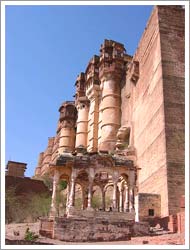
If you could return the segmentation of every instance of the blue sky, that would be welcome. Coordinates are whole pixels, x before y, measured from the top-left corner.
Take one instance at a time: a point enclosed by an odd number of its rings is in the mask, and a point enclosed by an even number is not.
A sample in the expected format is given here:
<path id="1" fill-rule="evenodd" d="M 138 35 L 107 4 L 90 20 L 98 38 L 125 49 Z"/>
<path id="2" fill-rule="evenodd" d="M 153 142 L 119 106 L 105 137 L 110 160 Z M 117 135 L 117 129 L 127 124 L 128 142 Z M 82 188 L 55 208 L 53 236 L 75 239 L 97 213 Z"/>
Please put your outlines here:
<path id="1" fill-rule="evenodd" d="M 95 54 L 99 54 L 100 45 L 106 39 L 110 39 L 115 40 L 124 44 L 128 54 L 133 55 L 137 47 L 153 7 L 151 6 L 6 6 L 6 84 L 5 88 L 6 94 L 6 101 L 5 105 L 6 109 L 6 160 L 26 162 L 27 166 L 26 176 L 33 176 L 40 152 L 44 151 L 47 145 L 48 138 L 55 135 L 59 115 L 58 110 L 61 103 L 65 100 L 72 100 L 75 91 L 74 84 L 77 76 L 80 72 L 84 71 L 91 57 Z"/>

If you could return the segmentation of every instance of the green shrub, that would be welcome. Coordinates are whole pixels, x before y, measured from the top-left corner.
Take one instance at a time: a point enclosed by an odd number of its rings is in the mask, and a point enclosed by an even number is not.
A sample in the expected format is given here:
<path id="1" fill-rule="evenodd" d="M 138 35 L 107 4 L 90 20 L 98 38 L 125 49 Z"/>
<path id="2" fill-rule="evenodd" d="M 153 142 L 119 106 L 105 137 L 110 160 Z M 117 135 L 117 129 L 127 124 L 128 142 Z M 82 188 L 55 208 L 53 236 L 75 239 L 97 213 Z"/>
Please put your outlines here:
<path id="1" fill-rule="evenodd" d="M 59 185 L 59 187 L 60 191 L 66 189 L 67 187 L 67 181 L 63 180 L 60 180 Z"/>
<path id="2" fill-rule="evenodd" d="M 28 227 L 26 230 L 24 239 L 28 241 L 35 241 L 40 237 L 36 234 L 35 233 L 35 232 L 30 231 Z"/>

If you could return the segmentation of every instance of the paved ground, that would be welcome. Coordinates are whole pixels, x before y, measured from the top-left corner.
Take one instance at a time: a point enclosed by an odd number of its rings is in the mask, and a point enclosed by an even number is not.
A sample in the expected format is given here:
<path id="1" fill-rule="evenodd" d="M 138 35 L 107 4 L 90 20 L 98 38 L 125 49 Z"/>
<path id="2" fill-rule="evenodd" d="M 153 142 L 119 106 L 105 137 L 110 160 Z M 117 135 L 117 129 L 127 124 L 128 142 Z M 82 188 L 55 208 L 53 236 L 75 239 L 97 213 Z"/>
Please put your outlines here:
<path id="1" fill-rule="evenodd" d="M 55 244 L 56 245 L 141 245 L 145 244 L 154 245 L 185 245 L 184 234 L 164 234 L 166 235 L 154 236 L 133 237 L 130 241 L 105 242 L 85 243 L 70 243 L 57 240 L 55 240 L 43 237 L 40 236 L 38 240 L 39 242 Z M 28 227 L 29 227 L 30 231 L 32 231 L 38 234 L 39 228 L 39 222 L 35 223 L 28 223 L 10 224 L 6 225 L 6 239 L 15 240 L 23 240 L 24 238 L 25 232 Z M 19 234 L 20 235 L 15 235 L 15 234 Z"/>

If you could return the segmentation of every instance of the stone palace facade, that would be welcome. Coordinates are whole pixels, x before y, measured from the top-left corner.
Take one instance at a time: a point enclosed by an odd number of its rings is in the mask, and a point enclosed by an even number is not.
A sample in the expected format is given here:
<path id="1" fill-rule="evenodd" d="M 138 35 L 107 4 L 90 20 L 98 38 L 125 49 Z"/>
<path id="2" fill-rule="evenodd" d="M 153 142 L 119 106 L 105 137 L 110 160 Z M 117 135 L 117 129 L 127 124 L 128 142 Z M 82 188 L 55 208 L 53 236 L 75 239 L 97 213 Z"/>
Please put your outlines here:
<path id="1" fill-rule="evenodd" d="M 84 72 L 80 73 L 75 81 L 76 91 L 73 101 L 65 101 L 59 108 L 60 115 L 55 136 L 48 139 L 48 145 L 46 150 L 40 154 L 38 164 L 35 171 L 35 176 L 42 176 L 47 173 L 53 175 L 53 189 L 51 211 L 51 217 L 56 216 L 56 192 L 59 180 L 66 180 L 68 184 L 66 210 L 67 215 L 75 214 L 75 190 L 76 184 L 80 185 L 82 192 L 82 203 L 81 210 L 77 215 L 93 211 L 92 198 L 96 186 L 100 187 L 102 203 L 100 210 L 107 212 L 106 200 L 107 190 L 111 189 L 112 204 L 109 208 L 112 212 L 121 213 L 126 213 L 126 217 L 139 219 L 149 217 L 164 217 L 179 212 L 181 196 L 185 193 L 185 182 L 184 143 L 185 139 L 184 116 L 185 96 L 184 66 L 184 9 L 180 6 L 155 6 L 150 17 L 134 56 L 128 55 L 123 44 L 110 40 L 105 40 L 100 48 L 100 54 L 92 57 Z"/>

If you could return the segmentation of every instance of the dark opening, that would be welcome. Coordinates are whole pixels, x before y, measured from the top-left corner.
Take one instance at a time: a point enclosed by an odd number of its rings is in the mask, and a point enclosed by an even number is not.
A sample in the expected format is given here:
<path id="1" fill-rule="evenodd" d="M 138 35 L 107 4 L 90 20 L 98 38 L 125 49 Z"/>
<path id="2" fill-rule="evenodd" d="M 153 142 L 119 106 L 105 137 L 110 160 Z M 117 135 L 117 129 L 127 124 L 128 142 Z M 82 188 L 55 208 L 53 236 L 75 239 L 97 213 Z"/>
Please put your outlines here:
<path id="1" fill-rule="evenodd" d="M 149 216 L 154 216 L 154 209 L 149 209 L 148 212 Z"/>

